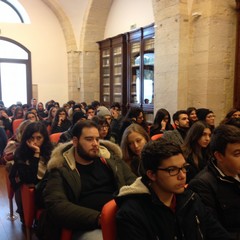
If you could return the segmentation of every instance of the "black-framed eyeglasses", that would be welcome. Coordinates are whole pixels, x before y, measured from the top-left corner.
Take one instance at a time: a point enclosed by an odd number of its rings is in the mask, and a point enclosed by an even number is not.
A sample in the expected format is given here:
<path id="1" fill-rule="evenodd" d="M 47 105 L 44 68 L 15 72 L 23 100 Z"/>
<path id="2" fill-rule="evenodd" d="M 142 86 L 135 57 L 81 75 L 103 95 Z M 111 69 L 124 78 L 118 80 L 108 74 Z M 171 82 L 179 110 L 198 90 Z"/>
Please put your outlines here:
<path id="1" fill-rule="evenodd" d="M 175 176 L 179 174 L 181 170 L 183 173 L 187 173 L 189 170 L 189 168 L 190 164 L 186 164 L 180 168 L 175 166 L 167 167 L 169 168 L 157 168 L 157 170 L 164 171 L 168 172 L 170 176 Z"/>

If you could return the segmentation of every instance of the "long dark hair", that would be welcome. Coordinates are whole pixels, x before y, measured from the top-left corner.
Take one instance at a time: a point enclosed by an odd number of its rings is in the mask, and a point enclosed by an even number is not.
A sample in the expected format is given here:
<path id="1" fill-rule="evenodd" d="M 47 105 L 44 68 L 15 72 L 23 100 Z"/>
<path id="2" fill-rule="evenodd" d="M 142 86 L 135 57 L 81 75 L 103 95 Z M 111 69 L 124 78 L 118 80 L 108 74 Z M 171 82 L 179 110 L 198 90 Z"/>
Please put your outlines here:
<path id="1" fill-rule="evenodd" d="M 224 124 L 228 122 L 232 117 L 234 113 L 239 112 L 240 112 L 240 109 L 236 108 L 232 108 L 234 109 L 230 109 L 223 120 L 222 120 L 220 124 Z"/>
<path id="2" fill-rule="evenodd" d="M 31 148 L 29 148 L 27 144 L 27 140 L 29 140 L 35 132 L 38 132 L 43 135 L 44 140 L 42 145 L 41 146 L 41 155 L 46 164 L 50 158 L 53 147 L 51 142 L 50 141 L 46 126 L 41 122 L 31 122 L 25 129 L 22 136 L 20 144 L 16 150 L 15 154 L 15 158 L 25 162 L 30 159 L 33 158 L 34 152 Z"/>
<path id="3" fill-rule="evenodd" d="M 166 125 L 166 129 L 164 130 L 173 130 L 173 126 L 171 124 L 171 117 L 169 113 L 166 109 L 162 108 L 158 110 L 155 116 L 152 128 L 155 129 L 153 130 L 160 128 L 161 130 L 161 123 L 163 119 L 167 116 L 168 116 L 168 121 Z"/>
<path id="4" fill-rule="evenodd" d="M 210 126 L 204 121 L 198 121 L 194 123 L 189 130 L 184 140 L 184 142 L 182 146 L 183 154 L 184 152 L 184 157 L 187 158 L 192 154 L 195 159 L 196 157 L 199 161 L 200 160 L 203 158 L 203 150 L 200 146 L 198 142 L 201 137 L 202 137 L 204 130 L 205 129 L 207 128 L 211 130 L 212 131 Z M 205 150 L 204 148 L 204 150 L 205 156 L 210 157 L 210 143 Z"/>
<path id="5" fill-rule="evenodd" d="M 52 123 L 52 127 L 57 125 L 59 120 L 59 115 L 62 111 L 63 112 L 66 114 L 66 118 L 64 119 L 64 123 L 68 118 L 67 119 L 68 115 L 68 114 L 65 108 L 62 107 L 58 109 Z"/>

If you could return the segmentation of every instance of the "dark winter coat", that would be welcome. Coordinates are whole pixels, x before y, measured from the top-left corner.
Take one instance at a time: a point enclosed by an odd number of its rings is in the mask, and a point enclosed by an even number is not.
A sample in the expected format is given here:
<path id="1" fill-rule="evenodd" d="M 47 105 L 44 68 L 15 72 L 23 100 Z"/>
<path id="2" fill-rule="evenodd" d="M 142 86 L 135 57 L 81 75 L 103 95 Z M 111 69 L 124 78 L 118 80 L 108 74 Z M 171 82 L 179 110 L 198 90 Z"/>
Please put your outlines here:
<path id="1" fill-rule="evenodd" d="M 119 209 L 116 219 L 117 223 L 117 229 L 118 239 L 123 240 L 173 240 L 177 239 L 186 240 L 195 240 L 206 239 L 225 240 L 229 239 L 228 234 L 214 217 L 208 212 L 196 193 L 192 192 L 191 190 L 187 190 L 183 193 L 176 196 L 176 210 L 175 212 L 170 208 L 163 204 L 151 190 L 143 183 L 141 178 L 138 178 L 131 186 L 123 187 L 120 191 L 120 193 L 116 199 Z"/>
<path id="2" fill-rule="evenodd" d="M 78 205 L 81 192 L 81 173 L 78 172 L 74 156 L 74 148 L 70 142 L 65 144 L 61 144 L 54 150 L 51 158 L 48 164 L 49 176 L 44 195 L 46 209 L 41 217 L 40 224 L 40 228 L 44 236 L 42 239 L 52 239 L 50 240 L 60 239 L 59 236 L 61 228 L 68 228 L 74 230 L 81 230 L 86 231 L 98 228 L 97 220 L 100 212 L 96 210 L 84 207 Z M 136 178 L 124 161 L 121 158 L 121 149 L 117 145 L 107 141 L 101 141 L 101 155 L 105 157 L 105 162 L 113 172 L 116 186 L 120 189 L 122 186 L 131 184 Z"/>
<path id="3" fill-rule="evenodd" d="M 219 170 L 216 166 L 213 159 L 195 178 L 190 181 L 189 186 L 192 190 L 197 192 L 200 196 L 202 200 L 219 220 L 224 227 L 231 233 L 232 233 L 233 239 L 240 239 L 240 182 L 231 177 L 224 176 Z"/>

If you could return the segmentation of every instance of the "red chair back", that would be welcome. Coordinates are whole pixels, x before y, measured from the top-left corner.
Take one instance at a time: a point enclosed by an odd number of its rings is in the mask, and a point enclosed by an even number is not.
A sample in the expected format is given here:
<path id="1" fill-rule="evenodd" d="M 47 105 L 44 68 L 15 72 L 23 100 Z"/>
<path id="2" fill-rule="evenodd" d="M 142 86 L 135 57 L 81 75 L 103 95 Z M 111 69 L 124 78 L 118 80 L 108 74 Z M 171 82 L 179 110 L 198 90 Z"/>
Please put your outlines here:
<path id="1" fill-rule="evenodd" d="M 151 140 L 155 141 L 156 140 L 162 137 L 163 135 L 163 133 L 159 133 L 161 134 L 156 134 L 151 137 Z"/>
<path id="2" fill-rule="evenodd" d="M 103 240 L 115 240 L 116 238 L 116 220 L 117 206 L 115 200 L 112 200 L 105 204 L 102 210 L 101 219 L 101 226 L 102 230 Z"/>
<path id="3" fill-rule="evenodd" d="M 47 131 L 50 136 L 51 134 L 51 129 L 52 129 L 51 125 L 48 125 L 47 127 Z"/>
<path id="4" fill-rule="evenodd" d="M 13 120 L 12 124 L 13 134 L 16 134 L 16 131 L 19 126 L 23 121 L 25 119 L 16 119 L 14 120 Z"/>
<path id="5" fill-rule="evenodd" d="M 72 236 L 72 231 L 68 229 L 64 229 L 66 228 L 62 229 L 61 236 L 61 240 L 71 240 Z"/>
<path id="6" fill-rule="evenodd" d="M 50 141 L 55 144 L 57 144 L 59 140 L 62 133 L 63 132 L 57 132 L 59 133 L 54 133 L 49 136 L 50 137 Z"/>
<path id="7" fill-rule="evenodd" d="M 23 210 L 24 220 L 25 225 L 26 229 L 26 236 L 27 240 L 30 240 L 31 238 L 31 230 L 34 220 L 34 219 L 38 219 L 40 217 L 42 210 L 43 209 L 37 209 L 35 205 L 35 187 L 36 186 L 23 184 L 21 187 L 21 193 Z M 72 231 L 67 229 L 62 229 L 61 236 L 61 240 L 71 240 L 72 235 Z"/>

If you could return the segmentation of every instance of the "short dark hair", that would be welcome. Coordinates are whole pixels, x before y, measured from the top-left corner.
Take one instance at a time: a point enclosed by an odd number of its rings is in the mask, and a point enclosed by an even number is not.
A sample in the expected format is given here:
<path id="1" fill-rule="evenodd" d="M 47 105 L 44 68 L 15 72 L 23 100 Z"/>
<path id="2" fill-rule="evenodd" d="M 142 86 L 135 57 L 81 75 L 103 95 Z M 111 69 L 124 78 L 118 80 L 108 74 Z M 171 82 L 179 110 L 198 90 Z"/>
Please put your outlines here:
<path id="1" fill-rule="evenodd" d="M 94 100 L 94 102 L 93 100 L 91 104 L 94 109 L 96 109 L 99 105 L 100 107 L 100 102 L 96 100 Z"/>
<path id="2" fill-rule="evenodd" d="M 231 125 L 227 124 L 223 124 L 214 129 L 211 139 L 210 146 L 212 153 L 216 152 L 216 151 L 221 153 L 221 154 L 225 155 L 225 151 L 227 146 L 227 144 L 240 143 L 240 130 L 238 127 Z"/>
<path id="3" fill-rule="evenodd" d="M 182 150 L 181 150 L 180 146 L 167 140 L 163 138 L 158 139 L 160 140 L 155 141 L 151 141 L 146 144 L 143 149 L 141 154 L 141 158 L 144 170 L 147 171 L 147 170 L 151 170 L 154 172 L 156 172 L 158 168 L 162 161 L 172 156 L 179 155 L 177 154 L 182 154 Z"/>
<path id="4" fill-rule="evenodd" d="M 121 109 L 121 106 L 119 102 L 113 102 L 110 107 L 111 108 L 117 108 Z"/>
<path id="5" fill-rule="evenodd" d="M 104 126 L 104 124 L 108 126 L 109 128 L 110 126 L 108 122 L 104 116 L 95 116 L 90 120 L 93 121 L 98 127 L 99 130 L 103 124 Z"/>
<path id="6" fill-rule="evenodd" d="M 184 114 L 188 115 L 187 111 L 185 110 L 180 110 L 176 112 L 173 114 L 173 121 L 178 121 L 179 120 L 179 116 L 182 114 Z"/>
<path id="7" fill-rule="evenodd" d="M 79 139 L 82 133 L 83 128 L 94 128 L 98 129 L 98 128 L 97 124 L 90 120 L 87 120 L 83 121 L 79 121 L 73 126 L 72 131 L 72 135 L 73 137 L 77 137 L 77 139 Z"/>

